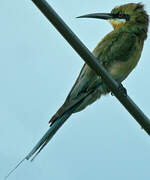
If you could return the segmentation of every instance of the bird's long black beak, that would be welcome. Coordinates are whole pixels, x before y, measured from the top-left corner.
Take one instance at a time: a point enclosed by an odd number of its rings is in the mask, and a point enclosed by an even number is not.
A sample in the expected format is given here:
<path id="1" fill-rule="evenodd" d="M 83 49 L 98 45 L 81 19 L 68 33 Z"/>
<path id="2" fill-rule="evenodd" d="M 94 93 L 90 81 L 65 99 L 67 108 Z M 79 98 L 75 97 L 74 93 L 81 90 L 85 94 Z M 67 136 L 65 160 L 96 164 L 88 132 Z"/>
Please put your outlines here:
<path id="1" fill-rule="evenodd" d="M 109 13 L 95 13 L 91 14 L 83 15 L 76 18 L 91 18 L 104 19 L 106 20 L 111 19 L 113 18 L 113 14 Z"/>

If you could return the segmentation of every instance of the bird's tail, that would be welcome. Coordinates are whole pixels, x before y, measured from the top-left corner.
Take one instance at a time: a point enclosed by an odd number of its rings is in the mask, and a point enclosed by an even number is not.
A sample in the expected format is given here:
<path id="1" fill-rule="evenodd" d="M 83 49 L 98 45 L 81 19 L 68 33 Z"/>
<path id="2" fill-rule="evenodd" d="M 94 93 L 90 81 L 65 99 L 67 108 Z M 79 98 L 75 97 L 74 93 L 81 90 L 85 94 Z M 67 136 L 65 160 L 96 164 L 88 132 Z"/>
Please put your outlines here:
<path id="1" fill-rule="evenodd" d="M 69 107 L 70 106 L 66 106 L 69 108 L 64 109 L 66 105 L 66 101 L 62 106 L 52 118 L 51 117 L 50 124 L 51 122 L 50 127 L 46 133 L 44 135 L 38 142 L 32 150 L 28 153 L 26 157 L 21 160 L 5 177 L 5 179 L 7 179 L 25 160 L 27 160 L 31 159 L 32 162 L 34 159 L 41 151 L 47 144 L 51 139 L 57 131 L 71 115 L 80 105 L 84 100 L 87 97 L 93 92 L 95 91 L 100 84 L 99 84 L 89 91 L 80 96 L 77 101 L 76 101 Z"/>

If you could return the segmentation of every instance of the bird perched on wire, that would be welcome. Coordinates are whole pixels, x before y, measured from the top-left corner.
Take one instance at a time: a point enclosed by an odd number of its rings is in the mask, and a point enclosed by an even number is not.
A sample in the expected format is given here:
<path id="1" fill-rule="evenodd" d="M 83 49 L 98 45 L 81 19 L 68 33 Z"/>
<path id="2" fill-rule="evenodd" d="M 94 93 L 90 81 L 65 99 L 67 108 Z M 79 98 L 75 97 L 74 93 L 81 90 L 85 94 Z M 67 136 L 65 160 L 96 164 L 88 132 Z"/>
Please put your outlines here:
<path id="1" fill-rule="evenodd" d="M 120 83 L 124 80 L 135 67 L 137 64 L 140 58 L 145 40 L 147 37 L 149 18 L 144 8 L 143 4 L 139 3 L 129 3 L 112 9 L 111 13 L 97 13 L 80 16 L 77 18 L 94 18 L 107 20 L 114 28 L 110 33 L 106 35 L 96 47 L 92 53 L 97 57 L 97 61 L 102 64 L 115 80 Z M 73 113 L 79 112 L 98 99 L 102 96 L 110 92 L 107 86 L 103 81 L 101 77 L 96 74 L 86 63 L 84 65 L 75 83 L 66 99 L 64 103 L 56 113 L 50 120 L 50 128 L 42 138 L 32 150 L 24 159 L 30 159 L 34 155 L 36 156 L 44 147 L 50 140 L 56 132 L 69 117 Z"/>
<path id="2" fill-rule="evenodd" d="M 105 36 L 101 41 L 96 47 L 92 53 L 97 57 L 97 61 L 103 65 L 116 81 L 122 82 L 136 66 L 140 58 L 143 49 L 144 41 L 147 37 L 149 18 L 144 8 L 143 4 L 139 3 L 130 3 L 115 8 L 109 13 L 97 13 L 80 16 L 77 18 L 92 18 L 103 19 L 107 20 L 113 26 L 114 30 Z M 66 99 L 64 103 L 56 113 L 49 121 L 50 125 L 50 129 L 26 157 L 27 160 L 36 153 L 39 153 L 66 120 L 73 113 L 79 112 L 98 99 L 102 96 L 110 92 L 106 85 L 103 81 L 101 77 L 96 74 L 86 63 L 84 65 L 75 83 Z"/>

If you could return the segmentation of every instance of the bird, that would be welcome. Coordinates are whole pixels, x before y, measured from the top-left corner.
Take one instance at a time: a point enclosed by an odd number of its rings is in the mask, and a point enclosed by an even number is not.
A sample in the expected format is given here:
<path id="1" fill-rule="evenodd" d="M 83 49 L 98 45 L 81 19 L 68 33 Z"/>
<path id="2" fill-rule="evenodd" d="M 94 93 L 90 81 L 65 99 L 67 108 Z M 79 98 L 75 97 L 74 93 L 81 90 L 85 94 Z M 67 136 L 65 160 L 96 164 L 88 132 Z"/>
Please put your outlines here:
<path id="1" fill-rule="evenodd" d="M 107 20 L 113 27 L 113 31 L 107 34 L 100 42 L 93 51 L 94 56 L 96 57 L 98 62 L 102 64 L 105 68 L 118 83 L 121 83 L 130 73 L 135 67 L 139 61 L 143 49 L 144 41 L 146 40 L 148 31 L 149 17 L 142 3 L 128 3 L 112 9 L 111 13 L 96 13 L 80 16 L 77 18 L 94 18 Z M 50 140 L 56 132 L 71 115 L 82 110 L 94 102 L 102 96 L 108 94 L 110 91 L 106 84 L 105 84 L 100 76 L 99 76 L 85 63 L 82 68 L 76 81 L 68 95 L 64 103 L 52 117 L 49 122 L 50 124 L 50 129 L 43 137 L 26 157 L 27 160 L 31 158 L 35 153 L 34 159 L 37 155 L 44 147 Z"/>
<path id="2" fill-rule="evenodd" d="M 149 21 L 149 17 L 142 3 L 129 3 L 122 5 L 118 6 L 112 9 L 110 13 L 96 13 L 80 16 L 77 18 L 93 18 L 106 20 L 113 26 L 113 30 L 109 33 L 101 40 L 93 51 L 93 54 L 96 58 L 98 62 L 104 66 L 104 67 L 117 82 L 120 83 L 125 79 L 136 66 L 138 63 L 143 49 L 144 41 L 146 40 L 147 36 Z M 110 91 L 106 84 L 103 81 L 102 77 L 99 76 L 85 63 L 82 68 L 76 81 L 68 95 L 64 103 L 52 117 L 49 122 L 50 124 L 49 130 L 45 134 L 35 146 L 24 159 L 29 160 L 32 156 L 32 160 L 36 157 L 47 144 L 53 136 L 57 131 L 72 114 L 80 111 L 84 109 L 89 105 L 93 103 L 102 96 L 110 93 Z"/>

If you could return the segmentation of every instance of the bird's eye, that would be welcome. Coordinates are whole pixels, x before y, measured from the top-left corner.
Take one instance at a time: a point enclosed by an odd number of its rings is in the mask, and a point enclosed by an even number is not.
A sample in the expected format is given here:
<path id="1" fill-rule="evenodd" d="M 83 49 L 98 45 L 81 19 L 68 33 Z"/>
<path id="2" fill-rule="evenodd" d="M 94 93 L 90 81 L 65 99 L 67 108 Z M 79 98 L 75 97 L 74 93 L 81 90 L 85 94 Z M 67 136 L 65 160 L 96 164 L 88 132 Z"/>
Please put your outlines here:
<path id="1" fill-rule="evenodd" d="M 121 18 L 123 17 L 123 13 L 121 12 L 119 12 L 118 17 Z"/>

